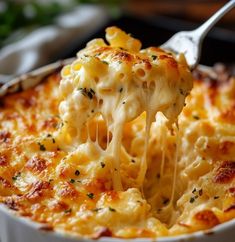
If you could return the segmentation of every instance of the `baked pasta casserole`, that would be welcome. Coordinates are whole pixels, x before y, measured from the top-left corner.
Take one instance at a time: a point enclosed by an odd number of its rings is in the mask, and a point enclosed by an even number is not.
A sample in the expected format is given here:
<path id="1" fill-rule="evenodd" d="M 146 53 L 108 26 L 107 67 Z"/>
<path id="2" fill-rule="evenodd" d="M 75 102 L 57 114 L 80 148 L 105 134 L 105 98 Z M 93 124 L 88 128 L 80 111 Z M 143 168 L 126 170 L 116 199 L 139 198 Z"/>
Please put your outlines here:
<path id="1" fill-rule="evenodd" d="M 176 56 L 156 47 L 141 49 L 141 42 L 116 27 L 111 27 L 106 30 L 106 42 L 102 39 L 95 39 L 88 43 L 85 49 L 79 51 L 75 60 L 58 72 L 51 74 L 35 87 L 0 98 L 0 202 L 20 216 L 26 217 L 42 224 L 42 228 L 77 237 L 87 237 L 95 239 L 102 237 L 137 238 L 152 238 L 190 233 L 200 230 L 206 230 L 235 217 L 235 79 L 231 78 L 225 82 L 197 79 L 193 78 L 183 55 Z"/>

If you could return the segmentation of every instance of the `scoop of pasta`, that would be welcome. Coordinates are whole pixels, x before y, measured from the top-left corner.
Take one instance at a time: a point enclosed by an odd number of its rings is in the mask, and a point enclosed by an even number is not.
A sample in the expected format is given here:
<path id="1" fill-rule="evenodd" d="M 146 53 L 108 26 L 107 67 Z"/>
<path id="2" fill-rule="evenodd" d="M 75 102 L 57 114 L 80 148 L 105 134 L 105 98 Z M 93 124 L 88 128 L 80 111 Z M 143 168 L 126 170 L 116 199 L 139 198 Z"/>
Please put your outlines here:
<path id="1" fill-rule="evenodd" d="M 60 130 L 57 137 L 58 141 L 63 140 L 61 146 L 67 149 L 75 149 L 81 144 L 87 142 L 92 142 L 86 129 L 91 121 L 98 117 L 105 120 L 107 127 L 107 145 L 105 151 L 101 154 L 112 158 L 112 166 L 113 188 L 116 190 L 123 190 L 120 173 L 120 155 L 122 144 L 122 136 L 124 125 L 136 118 L 144 112 L 146 112 L 146 130 L 145 147 L 137 183 L 140 188 L 142 186 L 147 168 L 147 150 L 149 133 L 151 124 L 155 119 L 157 112 L 162 112 L 168 119 L 170 123 L 174 122 L 181 111 L 184 105 L 185 98 L 192 87 L 192 78 L 186 62 L 182 54 L 177 60 L 171 53 L 168 53 L 161 49 L 153 47 L 141 50 L 141 42 L 116 27 L 111 27 L 106 29 L 106 38 L 109 44 L 106 44 L 103 39 L 96 39 L 88 43 L 86 48 L 77 53 L 77 58 L 72 64 L 65 67 L 62 71 L 62 78 L 60 86 L 61 97 L 62 99 L 59 109 L 61 117 L 63 121 L 63 126 Z M 113 138 L 109 139 L 109 132 Z"/>

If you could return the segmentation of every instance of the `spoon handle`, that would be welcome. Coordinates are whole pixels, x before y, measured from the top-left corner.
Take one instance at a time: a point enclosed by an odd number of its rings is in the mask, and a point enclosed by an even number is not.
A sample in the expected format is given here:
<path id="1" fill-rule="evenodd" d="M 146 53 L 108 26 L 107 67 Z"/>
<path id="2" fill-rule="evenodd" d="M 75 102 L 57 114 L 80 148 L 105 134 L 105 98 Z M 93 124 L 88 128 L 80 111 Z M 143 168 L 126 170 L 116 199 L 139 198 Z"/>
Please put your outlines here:
<path id="1" fill-rule="evenodd" d="M 235 0 L 231 0 L 226 4 L 219 10 L 213 15 L 204 23 L 199 27 L 195 30 L 195 31 L 200 38 L 201 39 L 203 39 L 213 26 L 228 12 L 235 6 Z"/>

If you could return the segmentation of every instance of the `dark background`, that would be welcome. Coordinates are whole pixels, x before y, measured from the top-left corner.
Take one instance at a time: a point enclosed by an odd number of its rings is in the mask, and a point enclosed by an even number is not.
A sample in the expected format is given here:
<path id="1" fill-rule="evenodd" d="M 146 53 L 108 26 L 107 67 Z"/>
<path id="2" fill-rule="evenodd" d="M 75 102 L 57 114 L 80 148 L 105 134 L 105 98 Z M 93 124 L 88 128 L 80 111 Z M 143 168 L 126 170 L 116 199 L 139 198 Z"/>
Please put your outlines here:
<path id="1" fill-rule="evenodd" d="M 111 21 L 99 31 L 91 36 L 83 43 L 77 46 L 74 46 L 73 50 L 70 51 L 63 54 L 62 57 L 66 57 L 75 56 L 77 51 L 81 48 L 85 47 L 85 43 L 91 38 L 100 37 L 104 37 L 104 31 L 105 27 L 113 25 L 117 26 L 121 28 L 127 32 L 132 34 L 134 37 L 139 38 L 142 42 L 144 47 L 161 45 L 175 33 L 182 30 L 191 30 L 197 27 L 199 25 L 191 21 L 184 20 L 166 16 L 135 16 L 129 13 L 126 13 L 119 17 L 118 19 Z M 212 65 L 217 62 L 223 62 L 229 64 L 235 62 L 235 32 L 231 30 L 225 28 L 221 28 L 215 27 L 208 35 L 205 39 L 202 49 L 201 64 Z"/>
<path id="2" fill-rule="evenodd" d="M 105 5 L 110 13 L 110 21 L 86 39 L 81 43 L 77 43 L 71 42 L 70 47 L 60 51 L 57 55 L 49 58 L 49 62 L 74 56 L 78 50 L 84 47 L 86 42 L 95 37 L 104 37 L 105 29 L 107 26 L 116 25 L 142 41 L 144 47 L 161 45 L 175 33 L 182 30 L 191 30 L 197 27 L 207 19 L 228 1 L 226 0 L 69 0 L 74 2 L 75 6 L 85 3 Z M 61 0 L 47 0 L 48 6 L 40 5 L 40 0 L 0 0 L 0 49 L 7 43 L 4 39 L 7 39 L 11 34 L 20 29 L 33 29 L 53 23 L 53 18 L 65 11 L 69 11 L 72 7 L 65 7 L 58 4 Z M 200 64 L 212 65 L 217 62 L 222 62 L 226 64 L 235 64 L 235 8 L 222 18 L 204 40 Z M 35 17 L 27 18 L 24 14 L 24 7 L 28 4 L 35 9 Z M 5 10 L 1 7 L 5 5 Z"/>

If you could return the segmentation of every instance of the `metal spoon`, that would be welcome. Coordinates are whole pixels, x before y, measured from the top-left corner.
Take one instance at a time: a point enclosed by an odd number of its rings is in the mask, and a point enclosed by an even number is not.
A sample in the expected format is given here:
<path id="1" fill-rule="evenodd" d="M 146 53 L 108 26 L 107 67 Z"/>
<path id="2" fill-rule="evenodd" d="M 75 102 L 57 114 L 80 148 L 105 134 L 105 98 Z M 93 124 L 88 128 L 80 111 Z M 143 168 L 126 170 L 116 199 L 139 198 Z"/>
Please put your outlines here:
<path id="1" fill-rule="evenodd" d="M 188 64 L 191 69 L 195 68 L 198 63 L 200 59 L 202 42 L 209 31 L 223 16 L 235 6 L 235 0 L 231 0 L 226 4 L 211 17 L 204 23 L 199 27 L 196 29 L 192 31 L 186 31 L 178 32 L 160 47 L 164 49 L 168 50 L 176 54 L 183 53 L 185 56 Z"/>

